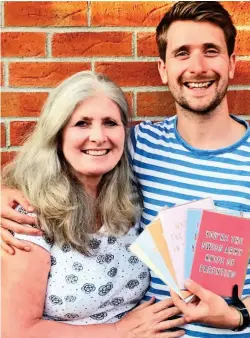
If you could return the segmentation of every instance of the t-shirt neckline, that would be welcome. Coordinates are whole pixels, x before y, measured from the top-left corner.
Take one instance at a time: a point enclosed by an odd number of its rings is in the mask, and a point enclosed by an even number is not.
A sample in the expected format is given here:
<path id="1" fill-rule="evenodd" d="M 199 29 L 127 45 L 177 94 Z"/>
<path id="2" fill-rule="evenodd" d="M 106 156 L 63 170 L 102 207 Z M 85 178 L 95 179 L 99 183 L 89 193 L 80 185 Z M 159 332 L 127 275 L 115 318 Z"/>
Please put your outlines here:
<path id="1" fill-rule="evenodd" d="M 236 121 L 242 124 L 246 127 L 246 131 L 242 138 L 235 143 L 227 147 L 222 148 L 214 150 L 206 150 L 193 147 L 190 145 L 182 138 L 177 130 L 177 122 L 178 118 L 176 114 L 174 122 L 174 133 L 177 140 L 187 149 L 191 152 L 192 152 L 200 156 L 206 156 L 217 155 L 233 151 L 243 144 L 246 141 L 250 134 L 250 128 L 247 122 L 243 120 L 242 120 L 235 116 L 230 114 L 230 117 L 234 119 Z"/>

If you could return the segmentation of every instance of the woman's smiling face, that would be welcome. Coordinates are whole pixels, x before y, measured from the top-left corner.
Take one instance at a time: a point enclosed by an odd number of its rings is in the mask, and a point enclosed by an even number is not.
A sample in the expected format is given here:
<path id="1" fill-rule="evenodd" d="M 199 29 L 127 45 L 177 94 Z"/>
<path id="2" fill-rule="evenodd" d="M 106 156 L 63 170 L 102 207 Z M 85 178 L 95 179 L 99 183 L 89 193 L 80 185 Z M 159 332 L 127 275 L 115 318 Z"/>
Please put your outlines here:
<path id="1" fill-rule="evenodd" d="M 62 150 L 65 158 L 74 170 L 77 177 L 83 182 L 87 179 L 94 178 L 98 183 L 103 175 L 113 169 L 118 163 L 122 156 L 124 150 L 125 136 L 125 128 L 122 122 L 120 110 L 117 104 L 107 97 L 103 95 L 98 95 L 87 99 L 76 107 L 67 125 L 64 128 L 62 134 Z"/>

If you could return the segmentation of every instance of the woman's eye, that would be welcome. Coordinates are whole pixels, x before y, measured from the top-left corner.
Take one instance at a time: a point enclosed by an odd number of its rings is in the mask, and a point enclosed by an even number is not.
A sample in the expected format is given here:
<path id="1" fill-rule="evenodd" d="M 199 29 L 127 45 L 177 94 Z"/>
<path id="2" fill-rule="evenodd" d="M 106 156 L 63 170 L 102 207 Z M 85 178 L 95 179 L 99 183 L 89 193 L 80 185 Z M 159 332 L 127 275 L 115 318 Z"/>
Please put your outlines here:
<path id="1" fill-rule="evenodd" d="M 89 124 L 85 121 L 81 121 L 83 120 L 79 121 L 75 124 L 75 126 L 84 127 L 88 125 Z"/>
<path id="2" fill-rule="evenodd" d="M 110 120 L 106 120 L 105 122 L 104 120 L 104 125 L 109 126 L 113 127 L 111 126 L 117 126 L 117 123 L 114 121 Z"/>

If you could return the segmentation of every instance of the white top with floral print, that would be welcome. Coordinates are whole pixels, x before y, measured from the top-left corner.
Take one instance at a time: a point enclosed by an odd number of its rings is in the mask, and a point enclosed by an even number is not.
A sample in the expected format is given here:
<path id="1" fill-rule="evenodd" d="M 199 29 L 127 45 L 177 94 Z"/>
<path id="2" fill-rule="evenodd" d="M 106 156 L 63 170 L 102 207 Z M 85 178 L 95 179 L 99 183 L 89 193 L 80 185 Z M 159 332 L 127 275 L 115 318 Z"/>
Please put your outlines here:
<path id="1" fill-rule="evenodd" d="M 142 298 L 149 284 L 149 276 L 148 269 L 129 251 L 129 247 L 134 241 L 138 235 L 139 231 L 139 226 L 137 223 L 126 235 L 119 237 L 110 236 L 102 229 L 98 233 L 91 235 L 90 247 L 94 255 L 87 257 L 66 245 L 61 248 L 58 245 L 49 243 L 43 236 L 31 236 L 15 234 L 15 237 L 33 242 L 47 250 L 51 256 L 51 267 L 48 279 L 47 290 L 45 300 L 43 318 L 78 325 L 114 322 L 121 318 L 124 314 L 135 306 Z M 27 213 L 23 210 L 18 211 Z"/>

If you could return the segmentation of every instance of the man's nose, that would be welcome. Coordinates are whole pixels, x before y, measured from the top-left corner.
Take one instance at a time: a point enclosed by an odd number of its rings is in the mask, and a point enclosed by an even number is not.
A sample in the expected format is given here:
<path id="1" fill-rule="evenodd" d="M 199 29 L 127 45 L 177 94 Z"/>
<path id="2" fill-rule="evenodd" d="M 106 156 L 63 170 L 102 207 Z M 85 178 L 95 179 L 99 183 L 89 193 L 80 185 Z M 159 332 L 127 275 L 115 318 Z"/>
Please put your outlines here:
<path id="1" fill-rule="evenodd" d="M 193 74 L 199 74 L 206 73 L 208 69 L 207 64 L 207 62 L 204 55 L 200 53 L 193 55 L 190 57 L 189 72 Z"/>
<path id="2" fill-rule="evenodd" d="M 91 131 L 90 129 L 89 139 L 90 141 L 95 142 L 99 144 L 100 144 L 106 141 L 107 139 L 107 137 L 104 128 L 101 126 L 92 126 Z"/>

